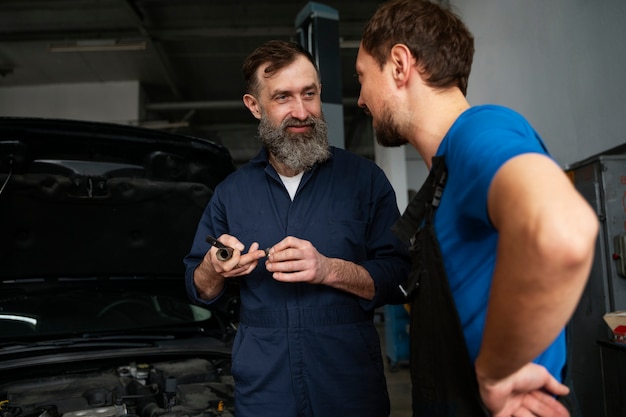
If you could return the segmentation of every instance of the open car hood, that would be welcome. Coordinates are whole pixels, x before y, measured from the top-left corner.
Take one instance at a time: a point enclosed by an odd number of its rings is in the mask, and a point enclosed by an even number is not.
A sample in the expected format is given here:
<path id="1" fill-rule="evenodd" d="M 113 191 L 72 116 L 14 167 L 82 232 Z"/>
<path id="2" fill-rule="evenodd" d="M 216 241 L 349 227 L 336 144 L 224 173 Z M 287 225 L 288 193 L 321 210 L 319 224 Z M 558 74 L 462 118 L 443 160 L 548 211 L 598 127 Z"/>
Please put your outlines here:
<path id="1" fill-rule="evenodd" d="M 184 417 L 233 417 L 234 382 L 230 370 L 230 354 L 238 303 L 237 291 L 207 308 L 191 304 L 185 293 L 183 258 L 191 245 L 197 224 L 215 186 L 236 168 L 227 149 L 209 140 L 120 125 L 79 121 L 0 117 L 0 372 L 0 414 L 4 417 Z"/>
<path id="2" fill-rule="evenodd" d="M 111 276 L 163 276 L 180 275 L 183 268 L 182 260 L 191 244 L 197 223 L 215 185 L 236 168 L 227 149 L 209 140 L 121 125 L 79 121 L 21 118 L 0 118 L 0 224 L 2 235 L 0 242 L 0 278 Z"/>

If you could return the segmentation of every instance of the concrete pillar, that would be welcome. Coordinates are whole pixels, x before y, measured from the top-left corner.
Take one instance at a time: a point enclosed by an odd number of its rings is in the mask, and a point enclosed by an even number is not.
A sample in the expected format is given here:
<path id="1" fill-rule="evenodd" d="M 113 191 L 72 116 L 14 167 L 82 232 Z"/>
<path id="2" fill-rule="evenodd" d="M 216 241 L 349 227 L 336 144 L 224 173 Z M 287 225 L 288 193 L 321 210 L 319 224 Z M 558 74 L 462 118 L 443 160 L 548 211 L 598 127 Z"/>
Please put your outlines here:
<path id="1" fill-rule="evenodd" d="M 299 43 L 313 55 L 320 71 L 322 87 L 322 107 L 329 129 L 329 143 L 337 147 L 345 148 L 341 74 L 339 28 L 339 15 L 337 10 L 325 5 L 310 1 L 298 14 L 295 20 L 295 25 Z"/>
<path id="2" fill-rule="evenodd" d="M 392 185 L 396 194 L 396 198 L 399 210 L 402 213 L 408 204 L 407 168 L 406 163 L 405 146 L 397 147 L 383 147 L 377 143 L 375 145 L 375 161 L 384 171 Z"/>

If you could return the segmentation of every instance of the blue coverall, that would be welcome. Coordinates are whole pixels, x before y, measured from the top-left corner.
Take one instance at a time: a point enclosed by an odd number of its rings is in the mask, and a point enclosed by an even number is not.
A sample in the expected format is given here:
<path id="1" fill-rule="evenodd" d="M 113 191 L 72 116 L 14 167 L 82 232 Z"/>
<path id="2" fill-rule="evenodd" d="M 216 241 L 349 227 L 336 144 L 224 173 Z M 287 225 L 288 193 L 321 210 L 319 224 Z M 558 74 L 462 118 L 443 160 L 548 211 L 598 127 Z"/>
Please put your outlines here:
<path id="1" fill-rule="evenodd" d="M 376 293 L 372 301 L 327 286 L 304 283 L 276 282 L 265 268 L 263 258 L 253 273 L 240 278 L 241 316 L 233 348 L 232 372 L 235 379 L 235 411 L 238 417 L 295 417 L 332 416 L 387 417 L 390 409 L 378 335 L 373 322 L 374 309 L 387 303 L 405 303 L 405 298 L 398 286 L 406 279 L 410 265 L 407 249 L 393 234 L 390 229 L 399 216 L 395 194 L 383 171 L 371 161 L 333 146 L 331 159 L 304 173 L 295 197 L 291 200 L 276 171 L 268 162 L 265 149 L 218 185 L 200 221 L 190 254 L 185 258 L 187 292 L 195 302 L 209 304 L 217 299 L 206 301 L 199 299 L 193 281 L 193 272 L 209 248 L 204 238 L 209 234 L 218 237 L 225 232 L 236 237 L 248 248 L 255 241 L 263 248 L 270 247 L 289 235 L 310 241 L 324 256 L 352 261 L 366 268 L 375 282 Z"/>

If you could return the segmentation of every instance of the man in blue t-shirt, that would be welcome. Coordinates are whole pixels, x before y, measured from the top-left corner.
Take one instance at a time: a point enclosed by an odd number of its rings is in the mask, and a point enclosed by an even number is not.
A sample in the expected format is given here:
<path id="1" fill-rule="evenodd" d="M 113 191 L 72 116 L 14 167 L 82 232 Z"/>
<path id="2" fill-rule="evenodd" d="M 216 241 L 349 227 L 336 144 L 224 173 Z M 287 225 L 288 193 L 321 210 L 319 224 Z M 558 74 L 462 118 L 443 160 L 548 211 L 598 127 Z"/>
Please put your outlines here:
<path id="1" fill-rule="evenodd" d="M 416 148 L 429 168 L 436 160 L 445 165 L 434 188 L 443 189 L 442 195 L 428 198 L 432 218 L 423 213 L 424 204 L 409 206 L 414 217 L 404 215 L 417 230 L 412 241 L 417 260 L 412 273 L 416 280 L 434 277 L 440 271 L 446 284 L 442 287 L 450 296 L 453 314 L 445 320 L 459 320 L 459 339 L 466 344 L 460 354 L 466 358 L 471 382 L 475 387 L 477 405 L 495 416 L 528 415 L 567 415 L 568 411 L 555 397 L 567 396 L 568 388 L 562 384 L 567 351 L 563 331 L 580 298 L 590 271 L 598 228 L 597 217 L 560 168 L 550 157 L 539 136 L 522 116 L 507 108 L 491 105 L 471 107 L 465 97 L 474 49 L 472 35 L 456 15 L 433 1 L 393 0 L 381 5 L 365 28 L 356 62 L 356 69 L 361 85 L 359 104 L 372 118 L 378 141 L 384 146 L 399 146 L 409 143 Z M 455 397 L 463 391 L 454 387 L 458 379 L 444 373 L 446 363 L 441 361 L 441 371 L 425 375 L 424 368 L 411 364 L 414 389 L 414 415 L 435 415 L 444 408 L 456 410 L 452 415 L 463 415 Z M 425 250 L 422 230 L 433 231 L 432 245 L 436 247 L 428 260 L 420 255 Z M 411 351 L 420 352 L 421 346 L 433 342 L 421 334 L 411 339 Z M 411 296 L 413 309 L 430 300 L 417 301 L 424 286 L 420 284 Z M 432 398 L 425 387 L 431 385 L 449 391 L 448 397 L 434 388 Z M 433 357 L 444 355 L 448 346 L 440 346 L 441 350 L 431 350 Z M 412 314 L 411 331 L 418 322 L 427 318 Z M 428 361 L 413 352 L 410 361 Z M 440 267 L 431 264 L 440 254 Z M 458 341 L 450 334 L 450 345 Z"/>

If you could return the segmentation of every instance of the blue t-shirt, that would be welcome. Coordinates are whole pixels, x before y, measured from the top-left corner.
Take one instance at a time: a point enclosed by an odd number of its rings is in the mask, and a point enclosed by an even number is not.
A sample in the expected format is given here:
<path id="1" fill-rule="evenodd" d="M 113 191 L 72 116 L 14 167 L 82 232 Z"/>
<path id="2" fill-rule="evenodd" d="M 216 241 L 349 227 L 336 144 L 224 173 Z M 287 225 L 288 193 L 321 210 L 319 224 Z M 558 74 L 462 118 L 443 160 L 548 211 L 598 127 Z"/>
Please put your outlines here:
<path id="1" fill-rule="evenodd" d="M 462 324 L 470 356 L 473 363 L 478 355 L 485 324 L 487 305 L 496 258 L 498 233 L 489 219 L 487 201 L 489 188 L 496 173 L 509 159 L 524 153 L 537 153 L 548 155 L 546 148 L 539 136 L 525 119 L 515 111 L 496 105 L 470 107 L 457 119 L 443 140 L 437 152 L 437 156 L 444 156 L 448 171 L 448 178 L 440 205 L 435 218 L 435 227 L 451 289 Z M 548 369 L 554 377 L 560 380 L 566 356 L 564 331 L 543 354 L 534 360 Z"/>

